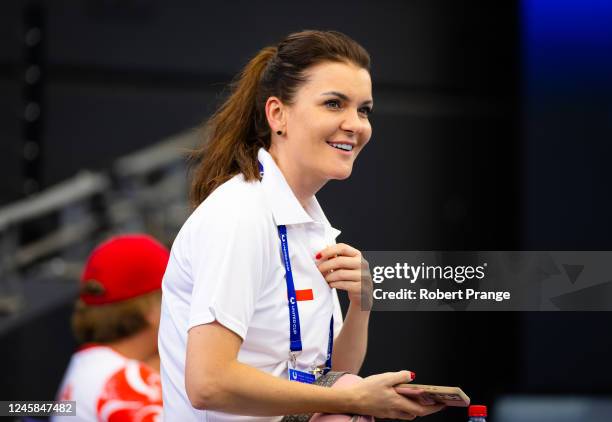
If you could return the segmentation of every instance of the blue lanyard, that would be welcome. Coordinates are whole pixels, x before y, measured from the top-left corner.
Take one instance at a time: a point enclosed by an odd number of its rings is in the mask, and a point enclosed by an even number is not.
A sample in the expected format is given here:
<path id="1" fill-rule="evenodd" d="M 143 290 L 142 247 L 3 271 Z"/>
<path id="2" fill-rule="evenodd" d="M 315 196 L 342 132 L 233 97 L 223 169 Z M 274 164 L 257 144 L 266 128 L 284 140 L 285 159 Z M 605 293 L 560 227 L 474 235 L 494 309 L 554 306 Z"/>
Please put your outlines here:
<path id="1" fill-rule="evenodd" d="M 289 254 L 287 230 L 285 225 L 278 225 L 278 232 L 281 243 L 282 254 L 285 270 L 285 275 L 288 299 L 289 321 L 290 353 L 294 366 L 297 354 L 302 351 L 302 346 L 300 326 L 299 313 L 295 288 Z M 331 368 L 332 362 L 333 340 L 333 313 L 330 322 L 329 336 L 326 360 L 325 364 L 324 373 L 327 373 Z M 263 165 L 259 162 L 259 170 L 262 177 L 264 172 Z"/>
<path id="2" fill-rule="evenodd" d="M 288 249 L 287 233 L 285 225 L 278 226 L 278 231 L 281 242 L 282 253 L 285 269 L 286 276 L 285 274 L 287 289 L 290 327 L 290 350 L 293 352 L 300 352 L 302 348 L 300 325 L 299 314 L 296 295 L 293 278 Z"/>
<path id="3" fill-rule="evenodd" d="M 299 314 L 289 254 L 288 247 L 287 231 L 285 225 L 278 225 L 278 231 L 281 242 L 282 255 L 284 263 L 286 275 L 286 281 L 288 297 L 289 318 L 290 338 L 290 349 L 292 353 L 292 358 L 295 359 L 295 354 L 302 351 L 302 347 L 300 327 Z M 333 314 L 330 321 L 329 337 L 325 367 L 325 373 L 331 369 L 331 362 L 333 346 Z"/>

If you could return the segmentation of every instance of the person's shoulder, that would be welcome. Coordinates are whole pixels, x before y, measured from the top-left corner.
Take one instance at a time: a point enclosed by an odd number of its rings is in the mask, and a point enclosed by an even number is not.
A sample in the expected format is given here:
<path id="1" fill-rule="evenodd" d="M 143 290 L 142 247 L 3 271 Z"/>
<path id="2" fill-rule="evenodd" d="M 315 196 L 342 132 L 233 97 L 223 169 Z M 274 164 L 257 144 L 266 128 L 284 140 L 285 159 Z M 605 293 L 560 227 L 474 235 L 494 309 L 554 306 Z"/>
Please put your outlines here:
<path id="1" fill-rule="evenodd" d="M 93 345 L 85 347 L 74 353 L 69 364 L 69 371 L 72 377 L 79 381 L 105 378 L 111 373 L 125 366 L 126 358 L 116 352 L 110 348 L 102 345 Z"/>
<path id="2" fill-rule="evenodd" d="M 92 416 L 95 412 L 95 405 L 108 379 L 115 373 L 125 367 L 127 359 L 108 347 L 101 345 L 89 345 L 74 353 L 71 358 L 58 394 L 58 398 L 62 400 L 70 400 L 79 402 L 78 407 L 80 412 L 84 412 Z M 84 419 L 87 419 L 84 414 Z"/>
<path id="3" fill-rule="evenodd" d="M 126 358 L 106 345 L 102 344 L 87 344 L 74 353 L 73 360 L 76 364 L 88 367 L 90 362 L 100 362 L 108 366 L 115 366 L 123 364 L 125 362 Z"/>
<path id="4" fill-rule="evenodd" d="M 261 187 L 261 183 L 257 180 L 247 181 L 242 174 L 238 174 L 214 190 L 194 211 L 188 220 L 194 220 L 192 224 L 202 221 L 214 222 L 214 223 L 234 221 L 235 222 L 256 222 L 271 216 L 271 211 L 268 207 Z"/>
<path id="5" fill-rule="evenodd" d="M 246 180 L 244 174 L 237 174 L 214 190 L 204 202 L 200 205 L 204 208 L 213 209 L 219 207 L 224 207 L 230 205 L 249 205 L 253 206 L 260 205 L 263 198 L 263 192 L 261 188 L 261 182 L 258 180 Z"/>
<path id="6" fill-rule="evenodd" d="M 269 239 L 270 234 L 275 227 L 272 211 L 267 202 L 259 181 L 246 181 L 241 173 L 216 188 L 189 216 L 179 231 L 173 243 L 172 254 L 178 256 L 188 256 L 194 253 L 199 253 L 203 248 L 212 247 L 219 242 L 220 238 L 226 240 L 239 233 L 245 241 L 254 242 L 264 242 Z"/>

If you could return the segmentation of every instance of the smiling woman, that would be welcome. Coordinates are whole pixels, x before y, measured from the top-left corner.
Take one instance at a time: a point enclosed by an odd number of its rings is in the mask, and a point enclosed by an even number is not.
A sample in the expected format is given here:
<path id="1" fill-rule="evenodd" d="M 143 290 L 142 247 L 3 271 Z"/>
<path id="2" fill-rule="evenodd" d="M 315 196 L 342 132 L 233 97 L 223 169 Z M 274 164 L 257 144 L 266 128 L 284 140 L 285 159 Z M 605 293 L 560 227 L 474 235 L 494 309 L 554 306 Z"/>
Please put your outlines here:
<path id="1" fill-rule="evenodd" d="M 350 176 L 355 159 L 370 139 L 372 130 L 368 117 L 371 110 L 372 98 L 369 70 L 349 62 L 334 62 L 326 61 L 309 67 L 305 72 L 304 76 L 307 82 L 297 91 L 290 104 L 285 104 L 276 96 L 268 97 L 265 107 L 266 115 L 271 126 L 278 129 L 282 134 L 273 133 L 269 150 L 302 205 L 328 181 L 334 179 L 345 179 Z"/>
<path id="2" fill-rule="evenodd" d="M 233 84 L 231 94 L 207 123 L 209 139 L 193 156 L 196 163 L 191 192 L 192 206 L 197 207 L 218 186 L 241 172 L 247 181 L 259 179 L 257 154 L 260 147 L 268 151 L 275 145 L 290 144 L 294 160 L 299 153 L 308 153 L 296 163 L 312 166 L 316 154 L 321 152 L 314 145 L 324 146 L 326 141 L 352 145 L 356 150 L 349 162 L 351 168 L 341 178 L 348 177 L 355 157 L 371 137 L 371 128 L 367 119 L 372 107 L 371 81 L 369 72 L 370 58 L 366 50 L 344 34 L 333 31 L 304 31 L 290 35 L 277 45 L 264 48 L 248 63 Z M 290 148 L 283 148 L 278 153 L 285 154 Z M 319 168 L 320 177 L 326 174 Z M 347 162 L 342 165 L 346 170 Z"/>
<path id="3" fill-rule="evenodd" d="M 410 419 L 439 411 L 440 405 L 423 406 L 417 398 L 400 396 L 392 386 L 413 380 L 414 374 L 408 371 L 391 372 L 362 379 L 345 373 L 358 373 L 366 353 L 369 312 L 361 309 L 362 279 L 371 280 L 368 267 L 359 250 L 334 240 L 340 232 L 331 226 L 314 195 L 330 180 L 349 178 L 356 158 L 371 138 L 372 129 L 368 119 L 373 103 L 368 54 L 359 44 L 342 33 L 331 31 L 305 31 L 290 35 L 276 46 L 264 48 L 248 63 L 233 86 L 230 96 L 207 123 L 209 139 L 195 155 L 196 162 L 191 197 L 195 210 L 177 235 L 163 282 L 162 310 L 159 337 L 165 420 L 176 421 L 265 421 L 322 419 L 321 413 L 371 415 L 385 418 Z M 350 304 L 344 320 L 340 309 L 336 289 L 347 291 Z"/>

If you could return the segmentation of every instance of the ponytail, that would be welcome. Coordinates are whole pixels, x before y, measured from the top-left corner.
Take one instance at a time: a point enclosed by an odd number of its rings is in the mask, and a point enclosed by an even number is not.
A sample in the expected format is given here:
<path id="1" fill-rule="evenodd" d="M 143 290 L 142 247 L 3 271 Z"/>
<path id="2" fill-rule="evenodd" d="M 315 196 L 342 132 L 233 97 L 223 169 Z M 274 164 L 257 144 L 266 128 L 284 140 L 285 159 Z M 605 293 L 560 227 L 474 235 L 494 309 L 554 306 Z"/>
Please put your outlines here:
<path id="1" fill-rule="evenodd" d="M 276 47 L 266 47 L 250 60 L 241 73 L 239 79 L 233 82 L 230 95 L 208 121 L 204 129 L 205 134 L 208 138 L 201 148 L 192 153 L 191 159 L 198 162 L 191 187 L 190 198 L 193 208 L 197 207 L 212 191 L 238 173 L 244 173 L 246 180 L 253 180 L 260 177 L 257 162 L 257 152 L 262 147 L 268 149 L 270 145 L 269 129 L 257 101 L 259 83 L 268 63 L 276 53 Z"/>
<path id="2" fill-rule="evenodd" d="M 190 193 L 191 204 L 195 208 L 202 202 L 219 186 L 237 174 L 242 173 L 247 181 L 259 179 L 257 155 L 260 148 L 270 149 L 271 143 L 270 129 L 265 114 L 265 103 L 270 96 L 277 96 L 283 103 L 291 104 L 298 88 L 306 81 L 305 72 L 311 66 L 324 61 L 341 62 L 349 62 L 370 71 L 370 56 L 364 48 L 346 35 L 336 31 L 321 31 L 307 30 L 289 35 L 275 47 L 265 47 L 245 66 L 238 79 L 232 83 L 230 96 L 212 116 L 205 126 L 204 134 L 207 139 L 203 146 L 191 155 L 191 160 L 196 163 Z"/>

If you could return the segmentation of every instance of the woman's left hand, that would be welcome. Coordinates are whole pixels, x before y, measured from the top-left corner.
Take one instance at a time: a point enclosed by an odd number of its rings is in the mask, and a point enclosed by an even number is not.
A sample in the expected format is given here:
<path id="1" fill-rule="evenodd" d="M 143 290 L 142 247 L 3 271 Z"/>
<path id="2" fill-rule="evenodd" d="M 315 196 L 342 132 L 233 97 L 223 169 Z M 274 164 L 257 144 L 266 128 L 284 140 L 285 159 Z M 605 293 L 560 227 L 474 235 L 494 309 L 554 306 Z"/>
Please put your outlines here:
<path id="1" fill-rule="evenodd" d="M 344 243 L 340 243 L 328 247 L 318 253 L 315 257 L 318 269 L 328 283 L 330 287 L 347 291 L 349 299 L 352 305 L 361 305 L 362 310 L 370 310 L 372 303 L 372 279 L 368 263 L 362 255 L 360 251 Z"/>

